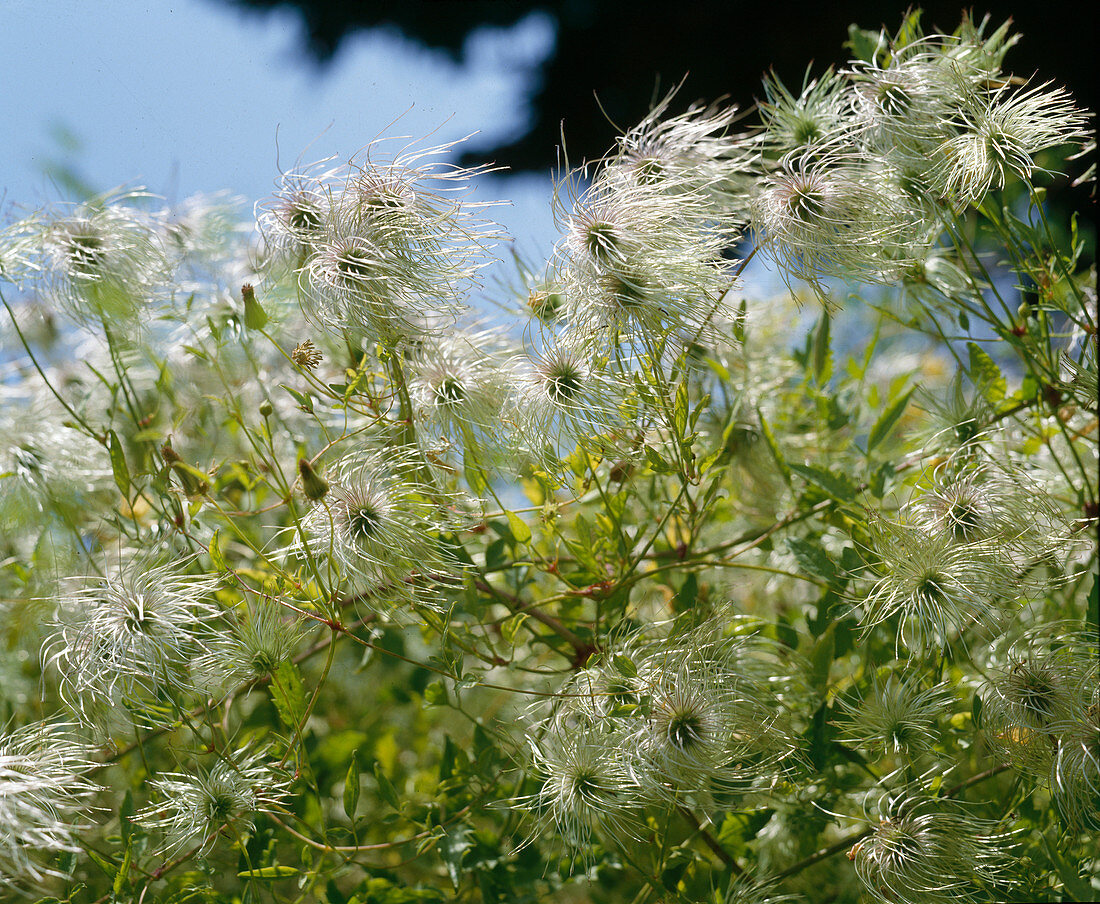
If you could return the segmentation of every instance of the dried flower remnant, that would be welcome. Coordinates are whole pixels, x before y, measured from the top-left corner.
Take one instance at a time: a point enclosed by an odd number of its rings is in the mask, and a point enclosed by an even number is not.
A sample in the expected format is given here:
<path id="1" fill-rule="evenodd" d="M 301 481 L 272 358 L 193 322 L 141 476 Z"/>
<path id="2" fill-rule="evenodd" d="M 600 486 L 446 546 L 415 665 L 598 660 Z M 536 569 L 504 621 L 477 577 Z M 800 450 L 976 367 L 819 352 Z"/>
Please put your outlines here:
<path id="1" fill-rule="evenodd" d="M 297 345 L 292 351 L 291 356 L 294 363 L 307 370 L 313 370 L 320 364 L 323 359 L 323 355 L 319 349 L 315 346 L 311 340 L 307 339 Z"/>

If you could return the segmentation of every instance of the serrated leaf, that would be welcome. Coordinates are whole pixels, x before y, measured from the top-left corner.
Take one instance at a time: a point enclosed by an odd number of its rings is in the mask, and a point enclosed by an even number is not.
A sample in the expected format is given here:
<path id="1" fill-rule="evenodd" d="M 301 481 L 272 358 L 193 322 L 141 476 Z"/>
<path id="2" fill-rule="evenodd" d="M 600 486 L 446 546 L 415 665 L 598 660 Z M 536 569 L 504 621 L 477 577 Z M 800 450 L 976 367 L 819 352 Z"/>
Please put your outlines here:
<path id="1" fill-rule="evenodd" d="M 857 493 L 857 485 L 845 475 L 836 473 L 816 466 L 799 464 L 792 462 L 788 464 L 791 471 L 798 474 L 822 489 L 835 500 L 846 503 L 854 500 Z"/>
<path id="2" fill-rule="evenodd" d="M 300 869 L 286 865 L 274 865 L 238 872 L 236 877 L 249 879 L 268 880 L 274 880 L 296 876 L 302 873 Z"/>
<path id="3" fill-rule="evenodd" d="M 378 788 L 381 798 L 395 810 L 400 810 L 400 802 L 395 788 L 391 781 L 385 773 L 380 763 L 375 762 L 373 771 L 378 784 Z"/>
<path id="4" fill-rule="evenodd" d="M 346 775 L 343 793 L 343 806 L 345 813 L 352 822 L 354 821 L 361 790 L 360 785 L 360 767 L 358 753 L 353 753 Z"/>
<path id="5" fill-rule="evenodd" d="M 511 531 L 513 536 L 518 543 L 526 543 L 530 541 L 532 535 L 529 527 L 518 515 L 513 512 L 509 511 L 505 513 Z"/>
<path id="6" fill-rule="evenodd" d="M 269 690 L 280 719 L 288 729 L 296 729 L 305 711 L 305 691 L 297 665 L 292 662 L 284 660 L 272 669 L 272 678 Z"/>
<path id="7" fill-rule="evenodd" d="M 820 578 L 832 585 L 837 582 L 839 572 L 835 562 L 821 546 L 800 538 L 792 537 L 787 539 L 786 543 L 802 571 L 809 575 Z"/>
<path id="8" fill-rule="evenodd" d="M 867 446 L 868 456 L 884 440 L 902 416 L 915 387 L 911 387 L 908 391 L 893 401 L 881 414 L 872 427 L 868 437 Z"/>

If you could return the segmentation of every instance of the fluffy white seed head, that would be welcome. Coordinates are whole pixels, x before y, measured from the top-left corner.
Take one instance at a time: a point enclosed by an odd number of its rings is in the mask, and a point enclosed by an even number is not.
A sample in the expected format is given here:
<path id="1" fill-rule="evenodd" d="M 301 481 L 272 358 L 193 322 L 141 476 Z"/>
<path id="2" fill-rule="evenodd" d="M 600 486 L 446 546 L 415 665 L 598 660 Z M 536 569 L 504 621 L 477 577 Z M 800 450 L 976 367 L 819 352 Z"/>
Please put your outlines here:
<path id="1" fill-rule="evenodd" d="M 1011 859 L 1012 836 L 998 831 L 996 824 L 974 816 L 956 802 L 912 795 L 883 799 L 879 806 L 880 820 L 869 837 L 860 842 L 848 856 L 854 861 L 857 874 L 872 898 L 891 904 L 934 904 L 985 899 L 992 888 L 1003 886 Z"/>
<path id="2" fill-rule="evenodd" d="M 309 554 L 319 561 L 331 561 L 337 579 L 350 581 L 357 593 L 367 594 L 380 609 L 393 609 L 393 604 L 414 601 L 432 605 L 434 586 L 453 578 L 461 568 L 440 542 L 440 533 L 446 529 L 446 520 L 433 492 L 415 477 L 415 458 L 408 452 L 389 450 L 385 452 L 364 451 L 350 454 L 335 464 L 325 476 L 329 483 L 329 493 L 316 502 L 303 522 L 305 540 L 298 542 L 289 550 L 298 556 Z"/>
<path id="3" fill-rule="evenodd" d="M 42 648 L 44 661 L 59 672 L 61 696 L 80 718 L 103 731 L 110 731 L 111 714 L 129 711 L 132 717 L 149 725 L 174 721 L 180 696 L 194 691 L 190 662 L 208 649 L 208 642 L 223 612 L 211 598 L 218 582 L 216 577 L 184 574 L 174 565 L 152 566 L 135 558 L 67 595 L 60 602 L 53 634 Z"/>
<path id="4" fill-rule="evenodd" d="M 877 519 L 871 526 L 876 551 L 880 557 L 878 569 L 882 575 L 863 601 L 861 622 L 870 627 L 897 618 L 898 644 L 916 652 L 947 645 L 971 628 L 994 629 L 1000 625 L 1009 606 L 1015 602 L 1019 589 L 1011 571 L 1003 562 L 990 555 L 987 545 L 961 543 L 949 537 L 937 537 L 913 525 Z"/>
<path id="5" fill-rule="evenodd" d="M 953 133 L 939 144 L 932 156 L 933 164 L 930 175 L 936 188 L 943 196 L 962 204 L 978 205 L 989 191 L 1002 189 L 1011 176 L 1029 182 L 1036 167 L 1034 156 L 1042 150 L 1070 143 L 1081 144 L 1086 136 L 1087 116 L 1075 107 L 1066 91 L 1039 86 L 1023 90 L 1011 91 L 1007 82 L 992 91 L 969 93 L 953 117 Z"/>
<path id="6" fill-rule="evenodd" d="M 874 753 L 905 757 L 909 761 L 931 749 L 938 739 L 938 723 L 956 700 L 947 684 L 938 684 L 925 688 L 918 674 L 903 679 L 893 672 L 883 680 L 876 674 L 862 698 L 855 702 L 840 698 L 839 707 L 850 719 L 842 729 L 842 742 L 867 748 Z"/>
<path id="7" fill-rule="evenodd" d="M 288 793 L 290 779 L 282 770 L 267 762 L 261 752 L 241 750 L 224 756 L 208 769 L 185 774 L 166 773 L 148 782 L 159 800 L 135 815 L 135 820 L 147 829 L 161 833 L 163 837 L 159 852 L 168 857 L 195 849 L 195 855 L 207 854 L 214 846 L 221 831 L 229 827 L 238 834 L 252 830 L 256 813 L 273 811 Z"/>
<path id="8" fill-rule="evenodd" d="M 80 834 L 88 828 L 87 819 L 92 807 L 92 800 L 102 789 L 87 778 L 87 773 L 97 765 L 95 748 L 76 734 L 73 726 L 57 723 L 38 723 L 11 730 L 0 731 L 0 884 L 16 887 L 41 883 L 49 878 L 64 876 L 49 860 L 63 852 L 80 852 Z"/>

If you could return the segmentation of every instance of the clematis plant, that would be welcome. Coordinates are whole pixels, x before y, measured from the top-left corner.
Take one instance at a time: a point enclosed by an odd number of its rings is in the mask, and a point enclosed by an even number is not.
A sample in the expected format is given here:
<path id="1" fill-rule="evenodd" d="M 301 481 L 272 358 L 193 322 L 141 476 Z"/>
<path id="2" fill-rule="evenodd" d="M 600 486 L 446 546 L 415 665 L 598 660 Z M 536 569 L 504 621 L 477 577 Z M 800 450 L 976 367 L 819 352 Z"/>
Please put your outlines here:
<path id="1" fill-rule="evenodd" d="M 925 34 L 914 11 L 894 36 L 852 29 L 853 62 L 789 87 L 770 77 L 757 112 L 665 100 L 601 158 L 561 172 L 551 200 L 562 238 L 544 263 L 520 262 L 470 187 L 493 169 L 449 164 L 450 147 L 379 139 L 361 157 L 289 171 L 248 219 L 225 200 L 194 199 L 174 209 L 138 190 L 42 210 L 0 226 L 0 632 L 0 899 L 52 901 L 589 902 L 903 902 L 1086 901 L 1100 894 L 1100 671 L 1097 664 L 1097 317 L 1092 229 L 1050 199 L 1090 187 L 1088 116 L 1063 89 L 1014 77 L 1005 62 L 1016 35 L 967 17 L 953 34 Z"/>

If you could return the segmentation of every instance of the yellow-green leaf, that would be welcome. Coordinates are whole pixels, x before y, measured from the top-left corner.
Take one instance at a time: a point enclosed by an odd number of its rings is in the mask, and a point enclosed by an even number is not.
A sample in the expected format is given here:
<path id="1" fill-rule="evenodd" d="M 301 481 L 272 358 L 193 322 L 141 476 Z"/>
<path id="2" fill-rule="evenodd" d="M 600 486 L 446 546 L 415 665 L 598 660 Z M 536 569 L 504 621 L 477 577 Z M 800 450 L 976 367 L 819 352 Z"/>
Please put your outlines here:
<path id="1" fill-rule="evenodd" d="M 519 516 L 510 511 L 505 513 L 512 534 L 518 543 L 526 543 L 530 540 L 532 535 L 529 527 Z"/>
<path id="2" fill-rule="evenodd" d="M 285 865 L 274 865 L 250 870 L 242 871 L 237 874 L 238 878 L 272 880 L 291 877 L 299 875 L 301 871 L 297 868 Z"/>
<path id="3" fill-rule="evenodd" d="M 353 753 L 346 776 L 343 794 L 343 806 L 346 814 L 350 820 L 355 821 L 355 816 L 360 795 L 360 766 L 357 753 Z"/>

